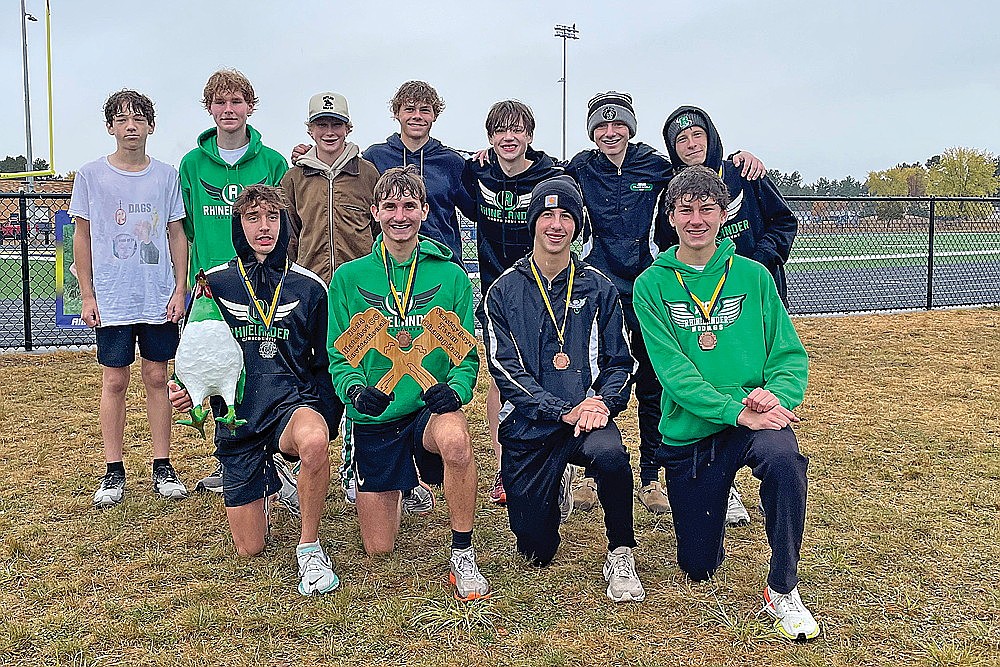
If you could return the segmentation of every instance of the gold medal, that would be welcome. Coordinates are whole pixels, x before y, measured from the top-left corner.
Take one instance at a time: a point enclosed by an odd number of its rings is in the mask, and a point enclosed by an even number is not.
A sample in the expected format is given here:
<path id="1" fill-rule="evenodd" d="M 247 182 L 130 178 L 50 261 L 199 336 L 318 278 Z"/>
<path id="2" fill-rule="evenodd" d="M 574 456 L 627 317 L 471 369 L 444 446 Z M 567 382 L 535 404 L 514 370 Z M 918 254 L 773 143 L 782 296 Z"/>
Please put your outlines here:
<path id="1" fill-rule="evenodd" d="M 560 352 L 553 356 L 553 366 L 558 370 L 564 370 L 569 368 L 571 362 L 570 358 L 565 352 Z"/>
<path id="2" fill-rule="evenodd" d="M 404 329 L 397 332 L 396 336 L 396 340 L 400 347 L 401 348 L 407 348 L 412 344 L 413 340 L 412 336 L 409 331 Z"/>
<path id="3" fill-rule="evenodd" d="M 714 332 L 707 332 L 700 333 L 697 339 L 700 349 L 704 351 L 709 351 L 714 349 L 717 344 L 717 337 Z"/>

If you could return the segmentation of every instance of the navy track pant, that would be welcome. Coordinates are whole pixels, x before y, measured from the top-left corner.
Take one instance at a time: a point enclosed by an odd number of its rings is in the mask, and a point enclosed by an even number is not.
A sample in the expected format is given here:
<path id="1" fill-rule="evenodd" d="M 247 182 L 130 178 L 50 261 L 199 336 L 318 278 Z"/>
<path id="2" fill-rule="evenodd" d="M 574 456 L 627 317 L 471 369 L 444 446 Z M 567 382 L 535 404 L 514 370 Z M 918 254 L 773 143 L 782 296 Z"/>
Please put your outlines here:
<path id="1" fill-rule="evenodd" d="M 553 558 L 560 541 L 558 496 L 560 481 L 567 463 L 584 466 L 596 481 L 600 501 L 604 509 L 609 551 L 621 546 L 635 547 L 631 497 L 634 488 L 628 453 L 621 440 L 621 433 L 613 421 L 603 428 L 573 437 L 573 426 L 564 425 L 545 438 L 529 441 L 505 438 L 502 429 L 500 440 L 502 447 L 501 469 L 506 492 L 509 523 L 517 541 L 517 550 L 537 565 L 546 566 Z"/>
<path id="2" fill-rule="evenodd" d="M 680 447 L 662 446 L 658 452 L 660 461 L 667 470 L 667 490 L 672 512 L 677 541 L 678 566 L 694 580 L 705 580 L 713 575 L 724 559 L 724 533 L 729 490 L 739 469 L 747 465 L 761 482 L 760 495 L 765 514 L 765 530 L 771 550 L 770 569 L 767 582 L 773 591 L 784 594 L 791 591 L 798 583 L 797 571 L 805 519 L 808 459 L 799 452 L 797 441 L 791 428 L 754 431 L 738 425 L 689 445 Z"/>

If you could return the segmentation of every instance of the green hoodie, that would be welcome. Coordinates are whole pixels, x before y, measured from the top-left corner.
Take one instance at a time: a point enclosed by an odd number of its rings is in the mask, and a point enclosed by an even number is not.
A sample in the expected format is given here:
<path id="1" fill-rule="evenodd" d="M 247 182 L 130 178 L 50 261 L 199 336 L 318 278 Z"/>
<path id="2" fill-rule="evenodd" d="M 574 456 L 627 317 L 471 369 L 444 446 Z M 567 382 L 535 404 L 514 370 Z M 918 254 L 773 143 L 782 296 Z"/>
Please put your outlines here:
<path id="1" fill-rule="evenodd" d="M 766 268 L 751 260 L 736 256 L 732 240 L 724 239 L 702 272 L 676 260 L 677 245 L 662 253 L 635 282 L 635 309 L 653 367 L 663 387 L 660 428 L 664 446 L 688 445 L 734 425 L 743 406 L 741 400 L 759 386 L 775 394 L 784 408 L 795 409 L 803 400 L 808 374 L 808 357 Z M 679 272 L 690 291 L 703 302 L 710 300 L 731 257 L 732 267 L 711 313 L 711 320 L 706 324 L 674 272 Z M 701 350 L 698 335 L 709 330 L 718 338 L 714 350 Z"/>
<path id="2" fill-rule="evenodd" d="M 249 149 L 235 165 L 229 165 L 219 155 L 217 140 L 217 128 L 208 129 L 198 137 L 197 146 L 183 157 L 179 171 L 183 202 L 186 212 L 184 229 L 191 246 L 189 268 L 189 284 L 193 285 L 198 271 L 226 263 L 236 255 L 232 240 L 232 205 L 245 186 L 255 184 L 278 185 L 287 168 L 286 160 L 278 153 L 262 144 L 260 133 L 248 125 Z"/>
<path id="3" fill-rule="evenodd" d="M 394 336 L 405 328 L 415 340 L 422 332 L 421 317 L 437 305 L 456 314 L 467 331 L 474 334 L 473 298 L 471 282 L 463 269 L 451 260 L 451 251 L 445 246 L 428 238 L 420 237 L 418 266 L 412 289 L 412 305 L 404 324 L 396 313 L 397 306 L 390 294 L 386 269 L 382 259 L 382 235 L 375 239 L 372 253 L 341 265 L 334 273 L 329 288 L 328 352 L 334 389 L 346 406 L 347 416 L 359 423 L 377 423 L 402 418 L 424 407 L 420 387 L 412 377 L 405 375 L 395 387 L 393 400 L 382 415 L 374 417 L 358 413 L 348 400 L 347 390 L 354 385 L 374 386 L 391 367 L 390 360 L 373 349 L 363 357 L 359 368 L 353 368 L 333 343 L 348 327 L 352 316 L 374 307 L 390 320 L 389 333 Z M 479 366 L 478 352 L 474 347 L 458 366 L 454 366 L 443 349 L 435 349 L 425 356 L 421 365 L 439 381 L 445 382 L 456 391 L 463 405 L 471 400 Z M 404 289 L 413 258 L 399 264 L 386 252 L 393 284 L 398 294 Z"/>

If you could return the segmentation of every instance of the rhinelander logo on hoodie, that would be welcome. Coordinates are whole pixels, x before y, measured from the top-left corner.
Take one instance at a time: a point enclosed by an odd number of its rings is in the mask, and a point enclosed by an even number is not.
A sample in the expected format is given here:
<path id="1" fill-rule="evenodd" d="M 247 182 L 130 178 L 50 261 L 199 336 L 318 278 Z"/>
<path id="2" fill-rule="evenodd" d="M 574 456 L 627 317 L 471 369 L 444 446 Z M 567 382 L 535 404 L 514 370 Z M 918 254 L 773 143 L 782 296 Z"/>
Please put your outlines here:
<path id="1" fill-rule="evenodd" d="M 228 183 L 221 187 L 212 185 L 203 179 L 199 179 L 202 186 L 208 198 L 222 203 L 218 205 L 203 205 L 203 215 L 207 217 L 220 217 L 231 218 L 233 205 L 245 186 L 238 183 Z M 267 179 L 265 178 L 257 183 L 258 185 L 265 184 Z"/>
<path id="2" fill-rule="evenodd" d="M 670 318 L 674 325 L 682 329 L 695 332 L 704 332 L 721 330 L 737 321 L 742 312 L 742 304 L 746 297 L 746 294 L 720 298 L 711 316 L 707 322 L 696 310 L 696 306 L 688 301 L 674 302 L 662 301 L 668 308 Z"/>
<path id="3" fill-rule="evenodd" d="M 749 221 L 745 218 L 741 220 L 738 218 L 745 194 L 742 190 L 733 199 L 727 208 L 727 214 L 726 221 L 719 230 L 719 238 L 729 238 L 734 239 L 751 227 Z"/>
<path id="4" fill-rule="evenodd" d="M 388 315 L 390 323 L 389 328 L 416 327 L 422 326 L 423 314 L 408 314 L 404 319 L 400 314 L 394 298 L 388 293 L 382 296 L 366 290 L 358 286 L 358 291 L 366 302 L 373 307 Z M 422 310 L 428 306 L 437 292 L 441 289 L 441 284 L 412 296 L 412 303 L 407 310 L 411 313 Z M 397 292 L 397 297 L 402 301 L 403 295 Z"/>
<path id="5" fill-rule="evenodd" d="M 270 306 L 261 300 L 257 300 L 256 309 L 252 309 L 249 304 L 241 304 L 218 298 L 219 302 L 225 307 L 234 318 L 248 324 L 242 326 L 232 327 L 233 336 L 239 340 L 259 341 L 270 340 L 289 340 L 289 329 L 274 325 L 289 315 L 299 304 L 299 300 L 276 306 L 271 326 L 269 327 L 258 317 L 257 313 L 266 312 Z"/>
<path id="6" fill-rule="evenodd" d="M 530 193 L 516 197 L 514 192 L 507 190 L 495 192 L 486 187 L 483 182 L 478 183 L 482 198 L 480 206 L 480 211 L 485 218 L 493 222 L 503 222 L 507 221 L 526 222 L 527 216 L 527 208 L 530 201 Z"/>

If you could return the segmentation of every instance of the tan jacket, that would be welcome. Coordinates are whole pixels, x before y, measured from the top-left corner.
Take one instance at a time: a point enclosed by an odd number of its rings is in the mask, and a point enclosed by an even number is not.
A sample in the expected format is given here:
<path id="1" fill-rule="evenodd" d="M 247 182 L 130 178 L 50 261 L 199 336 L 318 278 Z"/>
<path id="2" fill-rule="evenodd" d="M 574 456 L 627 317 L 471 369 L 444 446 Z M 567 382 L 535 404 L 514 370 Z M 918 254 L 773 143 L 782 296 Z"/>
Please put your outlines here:
<path id="1" fill-rule="evenodd" d="M 334 270 L 343 263 L 370 254 L 375 238 L 381 229 L 371 214 L 374 187 L 380 174 L 370 162 L 358 156 L 350 160 L 331 181 L 331 171 L 322 163 L 306 155 L 298 160 L 295 167 L 289 170 L 281 180 L 281 185 L 290 202 L 289 258 L 314 272 L 329 284 Z"/>

